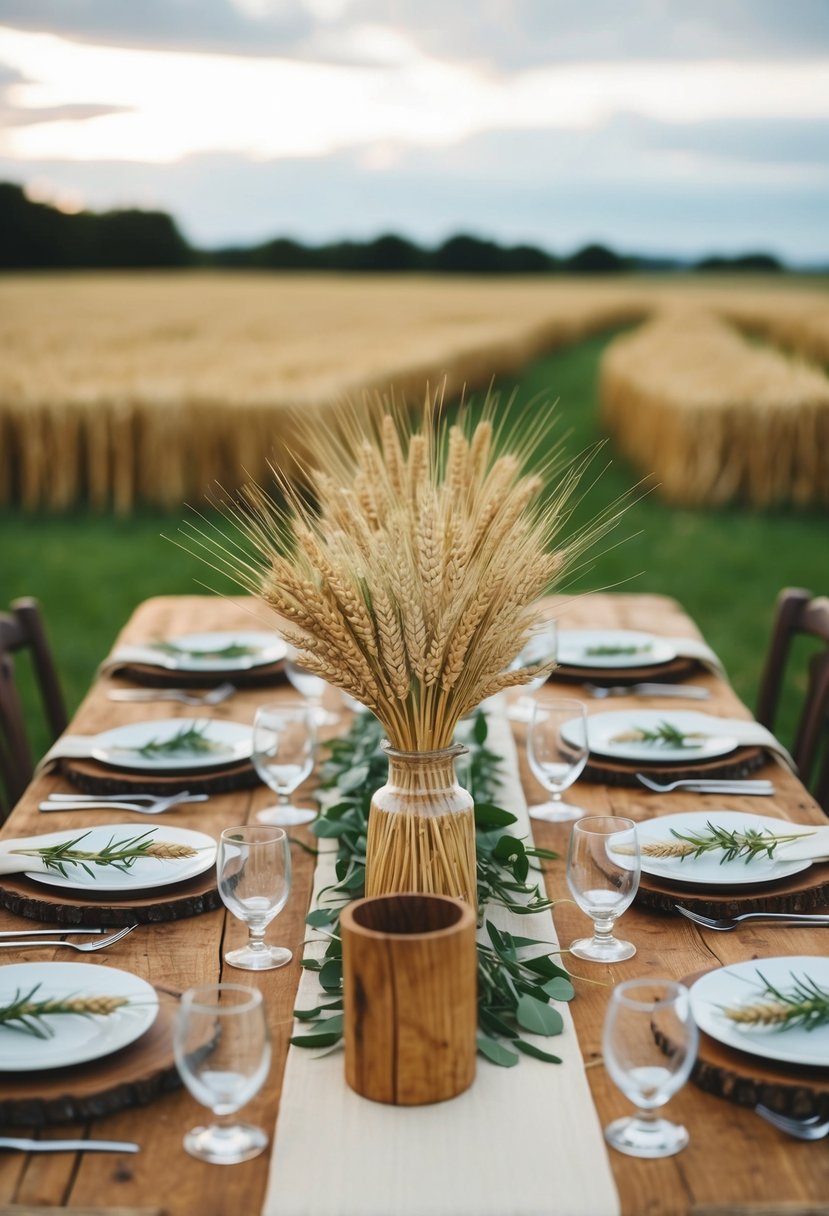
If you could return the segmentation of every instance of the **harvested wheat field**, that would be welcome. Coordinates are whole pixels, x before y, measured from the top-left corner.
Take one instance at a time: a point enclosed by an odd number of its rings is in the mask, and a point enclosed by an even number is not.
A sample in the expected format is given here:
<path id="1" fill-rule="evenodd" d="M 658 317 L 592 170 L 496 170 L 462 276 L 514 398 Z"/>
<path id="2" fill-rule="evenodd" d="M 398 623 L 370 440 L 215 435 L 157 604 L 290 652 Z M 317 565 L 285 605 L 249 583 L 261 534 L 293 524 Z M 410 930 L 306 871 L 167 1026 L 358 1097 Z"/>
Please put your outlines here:
<path id="1" fill-rule="evenodd" d="M 122 274 L 9 276 L 0 282 L 0 503 L 59 509 L 79 502 L 125 512 L 138 502 L 167 506 L 197 501 L 215 480 L 231 490 L 246 479 L 267 477 L 267 460 L 286 464 L 289 450 L 302 454 L 313 448 L 314 430 L 330 422 L 346 397 L 359 401 L 367 389 L 420 398 L 428 381 L 433 388 L 445 380 L 448 393 L 485 386 L 495 374 L 517 371 L 533 357 L 611 327 L 641 321 L 668 300 L 685 298 L 686 287 L 644 278 L 589 280 L 175 272 Z M 697 282 L 686 288 L 701 305 L 723 311 L 733 305 L 735 323 L 759 328 L 743 283 L 734 289 Z M 803 333 L 826 299 L 814 290 L 773 286 L 765 318 L 774 316 L 773 301 L 791 300 L 789 331 Z"/>
<path id="2" fill-rule="evenodd" d="M 617 339 L 606 352 L 601 369 L 602 415 L 618 446 L 641 472 L 656 475 L 662 496 L 672 503 L 687 505 L 719 504 L 737 500 L 759 506 L 785 504 L 829 506 L 829 381 L 820 369 L 773 349 L 752 344 L 710 311 L 671 310 L 661 314 L 631 334 Z"/>

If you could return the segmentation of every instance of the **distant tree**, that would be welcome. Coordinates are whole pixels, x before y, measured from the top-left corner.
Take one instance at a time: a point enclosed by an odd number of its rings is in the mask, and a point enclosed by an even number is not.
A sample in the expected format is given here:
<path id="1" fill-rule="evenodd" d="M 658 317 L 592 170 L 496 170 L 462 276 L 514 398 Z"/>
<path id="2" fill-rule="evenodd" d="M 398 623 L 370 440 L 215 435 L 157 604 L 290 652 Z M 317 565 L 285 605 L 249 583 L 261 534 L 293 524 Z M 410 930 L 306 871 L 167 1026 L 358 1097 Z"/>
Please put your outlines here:
<path id="1" fill-rule="evenodd" d="M 522 244 L 502 249 L 502 264 L 505 272 L 518 274 L 533 273 L 546 273 L 557 268 L 558 260 L 546 252 L 534 246 Z"/>
<path id="2" fill-rule="evenodd" d="M 502 271 L 503 261 L 503 250 L 493 242 L 465 234 L 459 234 L 450 238 L 435 251 L 431 260 L 432 267 L 440 271 L 456 273 L 498 273 Z"/>
<path id="3" fill-rule="evenodd" d="M 397 272 L 423 270 L 426 260 L 423 250 L 410 241 L 394 233 L 386 233 L 364 247 L 361 268 L 368 271 Z"/>
<path id="4" fill-rule="evenodd" d="M 772 273 L 781 272 L 784 268 L 782 262 L 773 255 L 761 252 L 755 252 L 732 257 L 720 256 L 709 256 L 696 263 L 694 269 L 704 272 L 753 272 Z"/>
<path id="5" fill-rule="evenodd" d="M 609 273 L 618 273 L 629 269 L 629 261 L 601 244 L 588 244 L 562 262 L 563 269 L 576 274 Z"/>
<path id="6" fill-rule="evenodd" d="M 314 268 L 318 261 L 314 250 L 289 238 L 276 238 L 250 251 L 250 260 L 252 265 L 269 269 L 297 270 Z"/>

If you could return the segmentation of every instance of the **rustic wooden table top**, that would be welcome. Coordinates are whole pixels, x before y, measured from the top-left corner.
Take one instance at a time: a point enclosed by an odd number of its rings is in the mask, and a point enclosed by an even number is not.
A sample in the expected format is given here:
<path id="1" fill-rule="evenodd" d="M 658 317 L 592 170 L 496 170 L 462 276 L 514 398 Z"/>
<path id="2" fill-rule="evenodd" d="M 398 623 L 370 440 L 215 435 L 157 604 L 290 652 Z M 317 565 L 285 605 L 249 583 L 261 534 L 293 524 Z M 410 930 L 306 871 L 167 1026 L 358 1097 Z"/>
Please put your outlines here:
<path id="1" fill-rule="evenodd" d="M 268 1174 L 267 1155 L 225 1171 L 193 1160 L 182 1150 L 182 1134 L 205 1114 L 183 1089 L 84 1126 L 65 1126 L 44 1131 L 47 1136 L 81 1135 L 138 1141 L 143 1149 L 137 1156 L 0 1153 L 0 1212 L 52 1207 L 79 1211 L 125 1209 L 182 1216 L 260 1213 Z M 720 1213 L 826 1212 L 829 1201 L 829 1156 L 823 1147 L 786 1138 L 747 1109 L 687 1084 L 668 1106 L 668 1116 L 684 1122 L 691 1132 L 690 1147 L 674 1158 L 649 1162 L 610 1153 L 625 1216 L 713 1216 Z M 573 961 L 572 970 L 600 983 L 578 984 L 572 1010 L 601 1123 L 628 1112 L 629 1104 L 609 1080 L 601 1063 L 601 1028 L 610 990 L 617 982 L 646 974 L 681 977 L 721 964 L 774 955 L 826 953 L 826 930 L 748 927 L 727 935 L 702 931 L 678 917 L 632 906 L 624 915 L 624 935 L 637 943 L 638 953 L 631 961 L 606 968 Z M 241 942 L 247 932 L 241 923 L 220 910 L 172 923 L 143 925 L 111 951 L 83 959 L 132 971 L 159 986 L 180 991 L 191 985 L 241 977 L 222 963 L 222 950 Z M 249 1120 L 273 1129 L 276 1119 L 313 871 L 312 858 L 296 847 L 291 901 L 270 928 L 268 938 L 291 946 L 294 963 L 277 971 L 243 977 L 265 994 L 274 1044 L 274 1064 L 267 1084 L 245 1113 Z M 194 631 L 268 627 L 265 610 L 250 601 L 192 597 L 163 597 L 140 604 L 118 641 L 133 642 Z M 559 624 L 571 628 L 630 628 L 673 636 L 698 634 L 676 602 L 651 595 L 595 595 L 560 604 Z M 579 781 L 578 802 L 591 813 L 628 815 L 633 818 L 712 806 L 692 795 L 660 796 Z M 218 835 L 224 827 L 246 822 L 273 797 L 261 788 L 212 796 L 207 804 L 181 807 L 161 821 Z M 72 723 L 71 732 L 88 734 L 123 723 L 178 714 L 178 708 L 162 702 L 139 705 L 111 702 L 104 693 L 121 682 L 106 678 L 95 683 Z M 49 791 L 71 789 L 65 779 L 51 775 L 34 781 L 1 833 L 10 837 L 103 822 L 101 812 L 50 815 L 47 825 L 36 806 Z M 827 820 L 796 778 L 771 762 L 758 775 L 773 778 L 778 792 L 773 799 L 728 800 L 731 807 L 819 824 Z M 532 821 L 536 843 L 557 849 L 562 859 L 550 864 L 547 882 L 551 898 L 565 898 L 564 861 L 568 828 Z M 727 684 L 714 676 L 700 673 L 693 678 L 711 689 L 706 713 L 751 717 Z M 207 712 L 214 717 L 250 723 L 264 691 L 251 688 Z M 585 918 L 571 903 L 562 902 L 554 917 L 562 946 L 585 931 Z M 515 727 L 528 801 L 543 801 L 543 793 L 525 767 L 523 727 Z M 587 698 L 578 685 L 558 685 L 586 698 L 590 712 L 607 711 L 608 702 Z M 35 927 L 6 912 L 0 914 L 0 929 Z M 43 950 L 25 959 L 69 958 L 67 952 Z M 555 1178 L 550 1178 L 550 1213 L 556 1210 Z M 611 708 L 624 708 L 633 702 L 616 697 Z M 687 704 L 654 700 L 648 706 Z M 20 1129 L 0 1128 L 0 1134 L 20 1134 Z"/>

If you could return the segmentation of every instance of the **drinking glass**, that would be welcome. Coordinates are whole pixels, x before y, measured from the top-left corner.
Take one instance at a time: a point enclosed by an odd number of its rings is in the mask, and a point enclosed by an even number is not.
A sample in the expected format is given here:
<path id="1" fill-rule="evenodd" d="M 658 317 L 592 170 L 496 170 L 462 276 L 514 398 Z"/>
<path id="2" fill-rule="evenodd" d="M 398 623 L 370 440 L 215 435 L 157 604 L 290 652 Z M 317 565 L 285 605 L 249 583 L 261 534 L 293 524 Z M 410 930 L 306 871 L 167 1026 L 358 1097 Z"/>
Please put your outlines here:
<path id="1" fill-rule="evenodd" d="M 271 1059 L 271 1048 L 262 995 L 259 991 L 236 984 L 215 984 L 191 988 L 182 995 L 174 1033 L 174 1056 L 178 1071 L 188 1091 L 198 1102 L 212 1110 L 218 1121 L 208 1126 L 196 1126 L 183 1137 L 185 1150 L 198 1159 L 217 1164 L 235 1164 L 257 1156 L 267 1147 L 268 1137 L 259 1127 L 228 1120 L 259 1091 L 268 1073 Z"/>
<path id="2" fill-rule="evenodd" d="M 267 927 L 288 901 L 291 883 L 291 859 L 287 835 L 283 828 L 258 825 L 246 825 L 222 830 L 217 855 L 218 890 L 222 901 L 233 915 L 248 925 L 249 941 L 245 946 L 228 952 L 224 961 L 235 967 L 248 970 L 272 969 L 285 965 L 293 957 L 290 949 L 265 944 L 264 938 Z"/>
<path id="3" fill-rule="evenodd" d="M 570 946 L 570 952 L 581 959 L 609 963 L 628 959 L 636 953 L 635 944 L 614 938 L 613 933 L 615 921 L 631 903 L 638 889 L 640 874 L 640 856 L 635 823 L 630 819 L 611 816 L 592 816 L 580 820 L 573 825 L 569 845 L 566 870 L 568 886 L 577 904 L 594 922 L 593 936 L 575 941 Z"/>
<path id="4" fill-rule="evenodd" d="M 296 691 L 307 701 L 310 708 L 313 723 L 315 727 L 337 724 L 340 716 L 325 709 L 322 704 L 322 699 L 327 686 L 326 681 L 303 667 L 292 657 L 290 653 L 284 664 L 284 669 L 289 681 Z"/>
<path id="5" fill-rule="evenodd" d="M 688 989 L 682 983 L 660 979 L 638 979 L 621 983 L 612 993 L 604 1024 L 603 1055 L 606 1068 L 615 1085 L 637 1106 L 637 1114 L 618 1119 L 605 1128 L 605 1138 L 611 1146 L 631 1156 L 654 1158 L 674 1155 L 687 1145 L 689 1138 L 687 1129 L 654 1114 L 689 1078 L 697 1052 L 698 1031 L 691 1014 Z"/>
<path id="6" fill-rule="evenodd" d="M 579 818 L 585 813 L 582 809 L 564 802 L 561 795 L 578 777 L 586 765 L 588 754 L 587 716 L 583 702 L 570 698 L 546 698 L 534 700 L 527 739 L 527 747 L 529 763 L 534 775 L 552 796 L 550 802 L 529 806 L 530 817 L 555 822 L 563 822 Z"/>
<path id="7" fill-rule="evenodd" d="M 555 620 L 546 623 L 543 631 L 534 635 L 520 651 L 511 668 L 516 669 L 541 662 L 546 663 L 556 658 L 557 650 L 557 628 Z M 531 722 L 533 706 L 535 702 L 532 694 L 538 691 L 545 683 L 548 677 L 542 674 L 523 686 L 524 694 L 508 707 L 507 715 L 510 720 L 526 723 Z"/>
<path id="8" fill-rule="evenodd" d="M 308 822 L 316 817 L 316 810 L 294 807 L 290 797 L 313 770 L 316 742 L 316 734 L 309 706 L 302 701 L 266 704 L 257 709 L 254 721 L 252 762 L 260 779 L 278 795 L 279 803 L 258 812 L 256 818 L 261 823 L 280 825 L 293 825 Z"/>

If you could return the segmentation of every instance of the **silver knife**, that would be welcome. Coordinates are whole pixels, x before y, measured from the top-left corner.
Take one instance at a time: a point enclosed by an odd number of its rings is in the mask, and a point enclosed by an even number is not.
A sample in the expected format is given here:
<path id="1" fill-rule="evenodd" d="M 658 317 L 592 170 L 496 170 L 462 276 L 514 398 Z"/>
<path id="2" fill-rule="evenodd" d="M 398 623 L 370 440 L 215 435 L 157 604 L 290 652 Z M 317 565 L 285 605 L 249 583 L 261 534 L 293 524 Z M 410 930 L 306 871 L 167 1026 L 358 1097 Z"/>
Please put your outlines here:
<path id="1" fill-rule="evenodd" d="M 63 928 L 59 926 L 55 928 L 32 929 L 24 928 L 0 931 L 0 939 L 7 938 L 26 938 L 43 935 L 47 936 L 58 937 L 73 935 L 102 935 L 110 930 L 101 927 L 87 928 Z"/>
<path id="2" fill-rule="evenodd" d="M 89 1139 L 65 1140 L 38 1140 L 22 1138 L 0 1137 L 0 1149 L 12 1149 L 29 1152 L 46 1152 L 79 1151 L 136 1153 L 140 1151 L 138 1143 Z"/>

